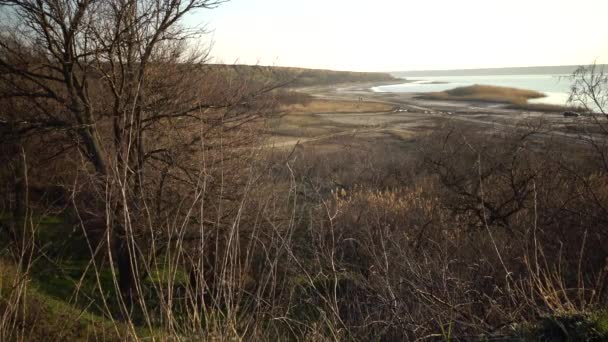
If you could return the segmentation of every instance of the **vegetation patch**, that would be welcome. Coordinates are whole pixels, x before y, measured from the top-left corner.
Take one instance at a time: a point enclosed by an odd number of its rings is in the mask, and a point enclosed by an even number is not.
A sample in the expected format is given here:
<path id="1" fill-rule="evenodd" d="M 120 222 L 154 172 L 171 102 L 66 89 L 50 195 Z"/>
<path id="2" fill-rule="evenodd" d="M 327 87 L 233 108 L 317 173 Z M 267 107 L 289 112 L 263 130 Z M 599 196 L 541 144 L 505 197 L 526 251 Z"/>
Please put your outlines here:
<path id="1" fill-rule="evenodd" d="M 434 100 L 450 100 L 471 101 L 492 102 L 514 104 L 519 105 L 526 104 L 528 100 L 545 97 L 544 94 L 536 91 L 521 89 L 495 86 L 481 85 L 475 85 L 471 86 L 461 87 L 445 91 L 432 93 L 420 96 L 420 98 Z"/>
<path id="2" fill-rule="evenodd" d="M 359 113 L 382 112 L 388 112 L 393 110 L 394 106 L 385 103 L 369 101 L 351 101 L 335 100 L 313 99 L 306 103 L 298 103 L 284 106 L 280 109 L 285 112 L 291 114 L 331 113 Z"/>
<path id="3" fill-rule="evenodd" d="M 208 65 L 207 69 L 211 72 L 220 74 L 224 77 L 231 79 L 253 78 L 265 82 L 271 81 L 277 83 L 282 83 L 291 88 L 300 87 L 321 86 L 348 83 L 391 82 L 399 81 L 401 83 L 402 79 L 397 79 L 388 73 L 374 72 L 363 72 L 341 71 L 318 69 L 309 69 L 293 67 L 260 66 L 240 65 L 227 65 L 215 64 L 213 65 Z"/>
<path id="4" fill-rule="evenodd" d="M 91 340 L 112 341 L 118 341 L 129 334 L 127 326 L 91 313 L 87 310 L 77 308 L 69 304 L 66 298 L 55 298 L 36 288 L 44 284 L 28 279 L 26 275 L 18 271 L 16 267 L 4 261 L 0 261 L 0 312 L 2 319 L 0 328 L 3 332 L 0 336 L 6 340 L 49 341 L 87 341 Z"/>
<path id="5" fill-rule="evenodd" d="M 602 312 L 603 313 L 587 314 L 559 315 L 547 317 L 542 320 L 531 329 L 531 338 L 541 341 L 604 341 L 608 340 L 608 313 Z"/>

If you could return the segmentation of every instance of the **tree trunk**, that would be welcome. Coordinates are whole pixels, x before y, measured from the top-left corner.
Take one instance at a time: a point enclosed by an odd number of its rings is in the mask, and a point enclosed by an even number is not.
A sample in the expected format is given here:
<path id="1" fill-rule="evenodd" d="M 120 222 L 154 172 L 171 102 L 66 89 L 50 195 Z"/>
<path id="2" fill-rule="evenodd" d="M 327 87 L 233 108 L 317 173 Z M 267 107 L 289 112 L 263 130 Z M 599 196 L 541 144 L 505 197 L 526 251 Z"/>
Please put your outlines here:
<path id="1" fill-rule="evenodd" d="M 26 221 L 26 212 L 27 202 L 26 188 L 24 182 L 24 173 L 25 169 L 23 163 L 23 157 L 18 153 L 18 149 L 16 147 L 13 182 L 13 187 L 14 201 L 12 211 L 12 217 L 9 230 L 12 241 L 15 247 L 14 250 L 16 256 L 22 256 L 28 253 L 25 249 L 26 243 L 26 237 L 24 225 Z"/>
<path id="2" fill-rule="evenodd" d="M 111 228 L 110 235 L 113 241 L 113 248 L 111 248 L 118 270 L 119 277 L 118 282 L 122 298 L 128 309 L 131 310 L 136 300 L 137 294 L 136 286 L 137 276 L 134 268 L 136 261 L 134 248 L 129 248 L 129 238 L 123 224 L 120 223 L 120 218 L 124 210 L 120 209 L 114 211 L 114 217 L 109 221 L 114 222 Z M 90 129 L 84 128 L 79 133 L 81 138 L 84 142 L 86 149 L 87 156 L 95 168 L 101 184 L 105 184 L 109 173 L 106 161 L 95 135 Z M 118 207 L 124 206 L 124 203 L 117 203 Z"/>
<path id="3" fill-rule="evenodd" d="M 123 232 L 114 232 L 115 256 L 116 262 L 119 273 L 118 283 L 121 294 L 127 309 L 131 310 L 137 299 L 137 292 L 136 283 L 137 279 L 135 267 L 136 258 L 134 258 L 135 252 L 133 248 L 129 248 L 129 239 L 125 236 L 123 227 L 115 227 L 114 230 L 123 230 Z"/>

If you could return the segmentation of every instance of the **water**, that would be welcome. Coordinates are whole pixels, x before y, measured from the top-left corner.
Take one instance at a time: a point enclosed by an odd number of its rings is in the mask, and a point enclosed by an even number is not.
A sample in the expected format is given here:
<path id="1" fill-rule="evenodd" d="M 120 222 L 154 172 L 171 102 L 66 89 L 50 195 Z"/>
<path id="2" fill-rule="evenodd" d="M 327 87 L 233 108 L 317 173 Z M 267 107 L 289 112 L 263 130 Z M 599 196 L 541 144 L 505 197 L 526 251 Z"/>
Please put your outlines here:
<path id="1" fill-rule="evenodd" d="M 404 92 L 411 93 L 438 92 L 465 86 L 470 86 L 475 84 L 484 85 L 489 85 L 534 90 L 545 94 L 546 97 L 530 100 L 529 103 L 539 103 L 561 105 L 566 105 L 568 99 L 572 81 L 569 74 L 536 74 L 534 75 L 501 75 L 451 76 L 407 77 L 407 83 L 375 87 L 371 89 L 376 92 Z"/>

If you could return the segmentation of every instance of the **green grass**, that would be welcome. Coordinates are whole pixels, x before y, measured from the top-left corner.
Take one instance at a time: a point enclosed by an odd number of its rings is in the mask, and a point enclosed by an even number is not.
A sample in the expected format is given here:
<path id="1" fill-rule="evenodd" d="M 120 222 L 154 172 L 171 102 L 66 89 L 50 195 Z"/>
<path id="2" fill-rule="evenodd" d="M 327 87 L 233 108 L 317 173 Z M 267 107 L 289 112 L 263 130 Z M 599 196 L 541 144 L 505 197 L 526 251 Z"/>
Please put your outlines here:
<path id="1" fill-rule="evenodd" d="M 0 261 L 0 313 L 12 313 L 8 316 L 14 319 L 15 324 L 11 334 L 12 339 L 22 339 L 28 341 L 87 341 L 92 340 L 119 341 L 129 333 L 125 325 L 108 320 L 103 317 L 69 304 L 65 298 L 57 298 L 40 289 L 48 286 L 48 282 L 23 279 L 15 267 L 4 261 Z M 15 286 L 17 277 L 26 281 L 26 287 L 19 300 L 15 300 L 16 292 L 19 286 Z"/>
<path id="2" fill-rule="evenodd" d="M 541 341 L 608 341 L 608 311 L 594 313 L 586 314 L 557 315 L 544 318 L 530 329 L 529 335 L 530 339 Z"/>
<path id="3" fill-rule="evenodd" d="M 103 314 L 102 299 L 106 300 L 110 308 L 116 308 L 112 311 L 118 312 L 118 304 L 113 282 L 113 278 L 110 270 L 106 268 L 99 271 L 99 282 L 103 291 L 103 294 L 99 287 L 93 268 L 89 268 L 86 274 L 84 273 L 87 268 L 88 260 L 64 260 L 59 264 L 53 264 L 40 259 L 34 263 L 32 270 L 32 277 L 35 287 L 42 293 L 54 298 L 65 300 L 71 300 L 72 304 L 80 308 L 86 308 L 90 311 L 99 314 Z"/>
<path id="4" fill-rule="evenodd" d="M 22 279 L 27 283 L 26 291 L 20 302 L 21 308 L 16 318 L 17 326 L 23 327 L 27 334 L 20 333 L 27 341 L 49 340 L 84 341 L 93 340 L 122 341 L 127 336 L 134 333 L 140 337 L 163 335 L 156 318 L 160 304 L 155 292 L 151 291 L 152 283 L 163 286 L 169 286 L 169 273 L 166 269 L 155 272 L 143 283 L 147 306 L 152 322 L 152 330 L 146 325 L 140 307 L 133 308 L 130 319 L 134 325 L 135 333 L 120 320 L 120 311 L 119 296 L 116 292 L 112 274 L 109 268 L 105 267 L 99 271 L 99 284 L 91 266 L 87 269 L 88 261 L 84 259 L 78 260 L 65 259 L 58 263 L 52 263 L 43 259 L 36 259 L 28 276 L 19 275 L 16 268 L 10 262 L 0 260 L 0 318 L 10 306 L 15 291 L 18 287 L 14 285 L 16 279 Z M 176 283 L 187 281 L 185 272 L 176 272 Z M 179 308 L 174 312 L 179 315 Z M 105 300 L 107 307 L 102 304 Z"/>

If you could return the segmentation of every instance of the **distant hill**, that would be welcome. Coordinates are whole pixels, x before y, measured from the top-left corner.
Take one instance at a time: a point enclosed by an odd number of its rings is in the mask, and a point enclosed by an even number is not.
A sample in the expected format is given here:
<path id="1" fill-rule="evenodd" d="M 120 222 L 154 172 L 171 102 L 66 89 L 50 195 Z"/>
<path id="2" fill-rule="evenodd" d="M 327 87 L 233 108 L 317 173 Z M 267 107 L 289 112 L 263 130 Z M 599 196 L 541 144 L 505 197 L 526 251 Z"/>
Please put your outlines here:
<path id="1" fill-rule="evenodd" d="M 219 72 L 226 77 L 246 77 L 262 81 L 280 83 L 286 83 L 288 87 L 296 87 L 313 86 L 330 85 L 344 83 L 373 82 L 390 82 L 397 79 L 389 73 L 373 72 L 362 72 L 340 71 L 317 69 L 309 69 L 290 67 L 260 66 L 238 65 L 211 64 L 207 66 L 211 71 Z"/>
<path id="2" fill-rule="evenodd" d="M 394 81 L 395 77 L 388 73 L 372 72 L 362 72 L 340 71 L 313 69 L 288 68 L 282 69 L 295 77 L 292 86 L 304 86 L 327 85 L 343 83 L 370 82 L 387 82 Z"/>
<path id="3" fill-rule="evenodd" d="M 526 75 L 561 74 L 571 74 L 580 66 L 576 65 L 568 65 L 566 66 L 547 66 L 525 67 L 495 68 L 470 69 L 452 70 L 436 70 L 414 71 L 405 71 L 391 72 L 392 75 L 396 77 L 411 77 L 434 76 L 473 76 L 496 75 Z"/>

